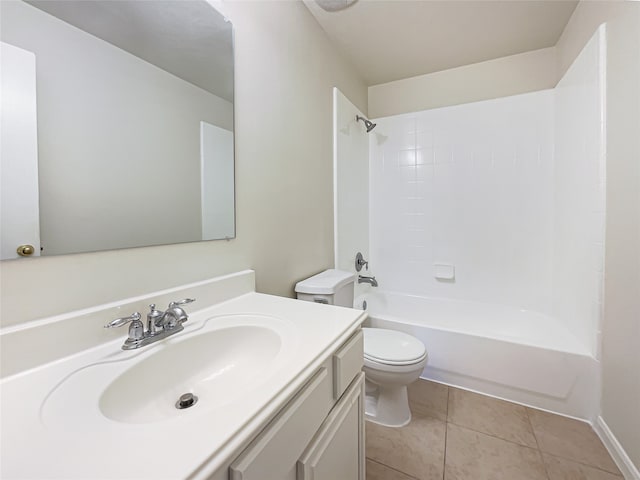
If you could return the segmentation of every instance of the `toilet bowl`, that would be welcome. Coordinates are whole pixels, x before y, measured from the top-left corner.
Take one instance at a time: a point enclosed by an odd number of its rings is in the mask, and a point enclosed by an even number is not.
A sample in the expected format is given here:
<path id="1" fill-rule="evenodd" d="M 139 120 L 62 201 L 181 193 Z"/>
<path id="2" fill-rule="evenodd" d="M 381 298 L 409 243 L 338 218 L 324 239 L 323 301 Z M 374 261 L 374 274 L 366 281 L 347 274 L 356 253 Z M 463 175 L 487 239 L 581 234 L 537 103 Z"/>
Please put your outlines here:
<path id="1" fill-rule="evenodd" d="M 407 386 L 419 378 L 427 362 L 427 353 L 424 344 L 416 338 L 403 332 L 376 328 L 363 328 L 364 338 L 364 367 L 366 388 L 365 411 L 366 419 L 372 422 L 391 427 L 400 427 L 409 423 L 411 419 L 407 391 Z M 299 299 L 353 308 L 353 298 L 355 274 L 331 269 L 297 283 L 295 290 Z"/>
<path id="2" fill-rule="evenodd" d="M 427 352 L 422 342 L 408 334 L 398 331 L 375 328 L 363 328 L 364 338 L 364 367 L 366 387 L 366 395 L 365 412 L 367 420 L 382 425 L 392 427 L 400 427 L 408 424 L 411 419 L 411 414 L 408 401 L 407 386 L 418 379 L 427 362 Z"/>

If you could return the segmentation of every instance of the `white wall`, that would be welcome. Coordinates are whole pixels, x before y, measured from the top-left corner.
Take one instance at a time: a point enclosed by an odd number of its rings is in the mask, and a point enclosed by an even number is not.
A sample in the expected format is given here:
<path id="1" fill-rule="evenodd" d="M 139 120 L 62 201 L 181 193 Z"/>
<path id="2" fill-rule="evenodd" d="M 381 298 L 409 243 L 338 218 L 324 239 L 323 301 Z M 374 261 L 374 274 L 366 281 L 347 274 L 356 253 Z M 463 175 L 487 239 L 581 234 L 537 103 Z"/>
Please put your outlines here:
<path id="1" fill-rule="evenodd" d="M 2 40 L 35 53 L 38 103 L 38 142 L 40 185 L 41 240 L 46 255 L 187 241 L 201 238 L 200 191 L 200 120 L 233 130 L 233 105 L 118 48 L 23 2 L 7 1 L 2 3 Z"/>
<path id="2" fill-rule="evenodd" d="M 564 324 L 594 356 L 599 357 L 599 333 L 602 314 L 604 251 L 605 189 L 605 145 L 604 102 L 605 32 L 603 26 L 589 41 L 562 78 L 555 90 L 555 124 L 554 203 L 553 302 L 553 316 Z"/>
<path id="3" fill-rule="evenodd" d="M 603 375 L 602 416 L 634 465 L 636 478 L 640 478 L 640 415 L 638 411 L 640 400 L 640 158 L 640 3 L 624 4 L 624 12 L 607 22 L 608 46 L 607 109 L 607 192 L 605 274 L 605 312 L 602 349 Z"/>
<path id="4" fill-rule="evenodd" d="M 543 49 L 505 57 L 442 71 L 369 87 L 369 115 L 376 118 L 415 111 L 467 103 L 553 88 L 557 81 L 555 47 Z"/>
<path id="5" fill-rule="evenodd" d="M 640 416 L 637 409 L 640 404 L 640 351 L 638 344 L 640 337 L 640 238 L 640 117 L 640 2 L 580 2 L 557 44 L 559 68 L 564 70 L 600 24 L 607 21 L 607 42 L 606 177 L 607 181 L 606 206 L 604 313 L 602 328 L 602 418 L 598 425 L 605 438 L 610 435 L 627 456 L 623 469 L 630 479 L 633 471 L 640 479 Z"/>
<path id="6" fill-rule="evenodd" d="M 334 92 L 334 160 L 335 256 L 335 267 L 348 272 L 355 272 L 355 259 L 357 252 L 361 252 L 365 258 L 369 259 L 369 166 L 369 136 L 362 121 L 356 122 L 356 115 L 363 116 L 363 113 L 336 88 Z"/>
<path id="7" fill-rule="evenodd" d="M 371 159 L 371 260 L 383 289 L 413 294 L 499 303 L 548 313 L 551 307 L 552 193 L 553 91 L 533 93 L 380 119 L 370 143 Z M 437 280 L 434 264 L 449 264 L 455 267 L 455 280 Z"/>
<path id="8" fill-rule="evenodd" d="M 255 268 L 258 291 L 292 296 L 294 282 L 333 265 L 332 87 L 336 86 L 362 110 L 366 110 L 366 86 L 350 65 L 338 53 L 304 5 L 299 2 L 228 2 L 226 14 L 235 25 L 235 83 L 236 182 L 237 236 L 235 240 L 204 242 L 0 262 L 0 305 L 3 325 L 13 324 L 199 280 L 246 268 Z"/>

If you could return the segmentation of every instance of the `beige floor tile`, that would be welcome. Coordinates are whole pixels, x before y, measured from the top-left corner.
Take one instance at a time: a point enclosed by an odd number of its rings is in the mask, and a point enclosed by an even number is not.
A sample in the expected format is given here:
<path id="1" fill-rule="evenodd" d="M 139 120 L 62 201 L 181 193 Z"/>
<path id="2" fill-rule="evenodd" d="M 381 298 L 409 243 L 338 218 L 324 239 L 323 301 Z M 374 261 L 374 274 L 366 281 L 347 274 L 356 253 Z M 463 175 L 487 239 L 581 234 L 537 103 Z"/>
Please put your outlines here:
<path id="1" fill-rule="evenodd" d="M 408 386 L 408 393 L 411 412 L 422 415 L 431 416 L 443 421 L 447 421 L 448 395 L 449 386 L 426 380 L 420 379 Z"/>
<path id="2" fill-rule="evenodd" d="M 624 480 L 622 476 L 616 475 L 585 465 L 565 459 L 547 454 L 543 454 L 544 460 L 548 475 L 550 480 Z"/>
<path id="3" fill-rule="evenodd" d="M 526 408 L 520 405 L 467 391 L 455 388 L 449 388 L 448 421 L 467 428 L 491 435 L 529 447 L 537 448 L 537 443 L 527 416 Z"/>
<path id="4" fill-rule="evenodd" d="M 412 420 L 409 425 L 399 428 L 389 428 L 367 422 L 366 427 L 366 451 L 369 458 L 420 480 L 441 480 L 443 473 L 446 423 L 431 417 L 414 414 Z"/>
<path id="5" fill-rule="evenodd" d="M 535 449 L 513 443 L 452 424 L 448 422 L 445 470 L 445 480 L 547 480 L 544 464 L 539 451 Z"/>
<path id="6" fill-rule="evenodd" d="M 594 467 L 619 475 L 620 473 L 604 446 L 589 424 L 576 420 L 538 410 L 528 408 L 527 410 L 540 450 L 547 453 Z"/>
<path id="7" fill-rule="evenodd" d="M 414 478 L 377 462 L 367 459 L 366 468 L 366 480 L 414 480 Z"/>

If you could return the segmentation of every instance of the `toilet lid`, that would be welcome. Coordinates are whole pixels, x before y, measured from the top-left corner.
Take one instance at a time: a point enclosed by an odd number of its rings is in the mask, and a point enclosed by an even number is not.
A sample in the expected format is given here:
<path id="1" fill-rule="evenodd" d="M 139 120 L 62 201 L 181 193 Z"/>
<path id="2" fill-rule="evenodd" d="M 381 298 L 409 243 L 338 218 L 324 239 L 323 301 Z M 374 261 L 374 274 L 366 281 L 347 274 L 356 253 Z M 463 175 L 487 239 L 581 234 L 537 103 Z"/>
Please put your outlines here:
<path id="1" fill-rule="evenodd" d="M 426 356 L 426 349 L 423 343 L 415 337 L 399 331 L 376 328 L 363 328 L 364 336 L 364 354 L 365 358 L 381 363 L 392 365 L 414 364 L 420 361 Z"/>

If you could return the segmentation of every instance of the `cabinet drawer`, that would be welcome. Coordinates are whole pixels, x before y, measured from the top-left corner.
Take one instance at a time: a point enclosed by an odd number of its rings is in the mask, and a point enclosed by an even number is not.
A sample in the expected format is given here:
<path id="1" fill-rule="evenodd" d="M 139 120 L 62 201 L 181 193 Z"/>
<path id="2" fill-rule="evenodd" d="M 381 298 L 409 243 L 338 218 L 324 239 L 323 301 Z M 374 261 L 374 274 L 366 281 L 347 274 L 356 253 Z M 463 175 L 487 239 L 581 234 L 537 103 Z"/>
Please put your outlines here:
<path id="1" fill-rule="evenodd" d="M 324 420 L 332 403 L 330 376 L 326 368 L 322 368 L 311 379 L 231 465 L 229 471 L 229 480 L 282 480 L 295 478 L 295 464 L 300 455 Z"/>
<path id="2" fill-rule="evenodd" d="M 297 480 L 335 480 L 339 479 L 364 480 L 364 407 L 363 403 L 364 393 L 364 373 L 360 373 L 331 412 L 297 463 Z"/>
<path id="3" fill-rule="evenodd" d="M 362 330 L 358 330 L 341 348 L 339 348 L 333 356 L 333 387 L 334 399 L 338 399 L 356 376 L 361 371 L 363 363 L 363 334 Z"/>

